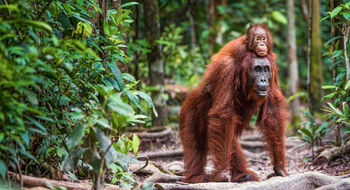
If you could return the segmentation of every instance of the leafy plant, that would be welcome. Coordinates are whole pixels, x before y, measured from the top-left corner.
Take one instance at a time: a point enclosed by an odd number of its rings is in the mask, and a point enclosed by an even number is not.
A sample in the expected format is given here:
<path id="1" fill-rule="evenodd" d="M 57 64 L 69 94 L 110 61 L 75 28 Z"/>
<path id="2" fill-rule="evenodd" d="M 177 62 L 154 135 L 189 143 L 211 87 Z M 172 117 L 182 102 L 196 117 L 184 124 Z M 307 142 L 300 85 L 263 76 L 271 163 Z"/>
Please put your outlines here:
<path id="1" fill-rule="evenodd" d="M 196 48 L 193 55 L 193 50 L 191 50 L 189 46 L 181 44 L 183 40 L 182 29 L 174 25 L 170 25 L 170 26 L 166 28 L 161 37 L 158 43 L 162 45 L 163 59 L 165 65 L 165 69 L 166 77 L 169 78 L 175 79 L 174 83 L 181 83 L 189 85 L 196 85 L 200 80 L 199 74 L 202 74 L 204 71 L 204 62 L 199 52 L 199 48 Z"/>
<path id="2" fill-rule="evenodd" d="M 319 146 L 323 137 L 330 132 L 329 123 L 325 122 L 321 124 L 317 124 L 314 117 L 313 116 L 310 112 L 305 112 L 305 115 L 308 119 L 308 121 L 304 121 L 300 123 L 299 124 L 300 130 L 299 128 L 298 132 L 301 136 L 302 137 L 298 137 L 306 143 L 311 145 L 312 151 L 312 157 L 314 160 L 314 145 L 315 145 Z"/>
<path id="3" fill-rule="evenodd" d="M 335 125 L 339 132 L 336 133 L 336 141 L 338 145 L 342 145 L 341 138 L 341 132 L 344 134 L 350 133 L 350 127 L 349 106 L 350 98 L 347 93 L 347 92 L 350 87 L 350 81 L 346 82 L 348 83 L 343 82 L 339 82 L 337 86 L 331 85 L 323 86 L 324 89 L 332 89 L 333 91 L 323 97 L 323 100 L 329 99 L 333 99 L 333 102 L 327 102 L 327 104 L 323 110 L 327 112 L 326 116 L 329 121 L 335 124 Z M 348 138 L 343 142 L 344 144 L 350 140 L 350 138 Z"/>
<path id="4" fill-rule="evenodd" d="M 131 142 L 124 134 L 126 127 L 143 122 L 152 111 L 156 114 L 151 98 L 145 93 L 134 88 L 138 82 L 132 75 L 120 71 L 117 63 L 126 63 L 131 59 L 120 49 L 125 47 L 123 37 L 130 28 L 131 18 L 131 11 L 122 7 L 138 4 L 134 2 L 127 3 L 117 10 L 108 10 L 107 18 L 100 27 L 91 22 L 101 10 L 95 1 L 74 0 L 60 1 L 14 1 L 0 2 L 0 61 L 0 106 L 0 178 L 6 178 L 8 169 L 22 173 L 23 164 L 27 173 L 32 171 L 31 167 L 44 161 L 56 166 L 62 162 L 61 169 L 73 175 L 77 166 L 88 166 L 93 174 L 95 189 L 102 189 L 104 180 L 103 175 L 108 166 L 116 165 L 122 170 L 116 170 L 115 175 L 124 175 L 127 171 L 127 163 L 137 161 L 125 155 L 132 149 L 137 156 L 139 141 L 136 136 Z M 121 144 L 127 144 L 126 148 L 120 148 Z M 135 183 L 134 179 L 125 182 Z"/>

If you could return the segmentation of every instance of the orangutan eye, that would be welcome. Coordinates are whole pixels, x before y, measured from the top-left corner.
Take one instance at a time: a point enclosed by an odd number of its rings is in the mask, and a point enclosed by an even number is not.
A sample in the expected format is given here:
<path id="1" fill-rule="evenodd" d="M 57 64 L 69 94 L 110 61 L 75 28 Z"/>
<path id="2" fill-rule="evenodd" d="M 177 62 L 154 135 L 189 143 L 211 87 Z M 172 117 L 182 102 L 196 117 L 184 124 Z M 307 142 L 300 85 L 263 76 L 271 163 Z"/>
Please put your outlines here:
<path id="1" fill-rule="evenodd" d="M 270 67 L 269 66 L 265 66 L 264 69 L 265 72 L 269 72 L 270 71 Z"/>
<path id="2" fill-rule="evenodd" d="M 262 68 L 261 66 L 257 66 L 254 68 L 255 72 L 261 72 Z"/>

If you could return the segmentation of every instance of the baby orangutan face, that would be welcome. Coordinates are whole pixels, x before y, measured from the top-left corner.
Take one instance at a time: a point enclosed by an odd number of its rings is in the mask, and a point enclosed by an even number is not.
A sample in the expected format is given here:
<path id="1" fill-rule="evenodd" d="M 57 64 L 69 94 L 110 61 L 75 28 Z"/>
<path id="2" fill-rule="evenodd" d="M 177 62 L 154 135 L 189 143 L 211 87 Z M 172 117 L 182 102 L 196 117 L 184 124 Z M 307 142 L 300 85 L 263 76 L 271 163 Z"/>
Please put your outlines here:
<path id="1" fill-rule="evenodd" d="M 267 94 L 269 89 L 269 83 L 271 76 L 271 70 L 269 60 L 266 58 L 257 58 L 255 59 L 254 59 L 247 77 L 248 77 L 249 84 L 249 88 L 248 88 L 250 93 L 255 93 L 256 96 L 260 98 L 264 98 Z"/>
<path id="2" fill-rule="evenodd" d="M 249 50 L 253 52 L 260 57 L 263 57 L 267 55 L 269 51 L 269 48 L 273 48 L 269 46 L 269 41 L 271 41 L 269 38 L 269 34 L 264 28 L 257 26 L 258 27 L 253 27 L 249 30 L 248 35 L 248 45 Z"/>

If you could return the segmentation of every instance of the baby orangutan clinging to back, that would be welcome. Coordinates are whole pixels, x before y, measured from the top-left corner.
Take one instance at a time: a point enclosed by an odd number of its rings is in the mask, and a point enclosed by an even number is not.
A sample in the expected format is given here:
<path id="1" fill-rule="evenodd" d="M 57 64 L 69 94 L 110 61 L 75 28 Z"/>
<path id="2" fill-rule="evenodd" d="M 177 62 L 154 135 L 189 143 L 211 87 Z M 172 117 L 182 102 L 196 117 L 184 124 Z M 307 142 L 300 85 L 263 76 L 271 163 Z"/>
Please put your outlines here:
<path id="1" fill-rule="evenodd" d="M 251 181 L 259 181 L 259 176 L 247 168 L 247 163 L 238 140 L 244 127 L 248 126 L 254 112 L 259 111 L 257 122 L 267 144 L 275 174 L 281 176 L 288 175 L 286 170 L 284 134 L 288 113 L 285 100 L 279 87 L 277 66 L 275 61 L 276 57 L 272 50 L 272 39 L 267 29 L 261 25 L 249 27 L 247 34 L 228 43 L 214 56 L 205 73 L 201 83 L 198 87 L 188 94 L 180 112 L 180 135 L 184 150 L 185 177 L 184 182 L 195 183 L 210 181 L 227 181 L 222 172 L 226 169 L 230 175 L 230 181 L 234 182 Z M 207 177 L 204 168 L 206 164 L 208 154 L 212 156 L 215 171 Z"/>

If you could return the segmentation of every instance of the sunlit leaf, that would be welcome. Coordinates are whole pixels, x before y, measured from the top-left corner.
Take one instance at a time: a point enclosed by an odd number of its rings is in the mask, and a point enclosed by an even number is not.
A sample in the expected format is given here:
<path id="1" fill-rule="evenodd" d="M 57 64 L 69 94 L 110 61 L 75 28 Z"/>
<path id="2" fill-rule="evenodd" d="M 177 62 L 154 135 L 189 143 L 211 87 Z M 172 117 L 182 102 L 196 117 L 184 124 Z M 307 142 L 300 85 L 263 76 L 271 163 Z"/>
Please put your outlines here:
<path id="1" fill-rule="evenodd" d="M 339 13 L 343 8 L 344 7 L 339 6 L 334 9 L 333 10 L 330 15 L 331 19 L 332 18 L 338 15 Z"/>
<path id="2" fill-rule="evenodd" d="M 131 106 L 123 102 L 120 97 L 116 95 L 112 95 L 110 98 L 108 104 L 106 105 L 114 111 L 121 115 L 128 116 L 132 116 L 134 112 Z"/>
<path id="3" fill-rule="evenodd" d="M 348 81 L 347 82 L 345 86 L 344 89 L 347 90 L 350 88 L 350 80 Z"/>
<path id="4" fill-rule="evenodd" d="M 323 87 L 322 85 L 322 89 L 333 89 L 338 88 L 336 86 L 332 85 L 324 85 Z"/>
<path id="5" fill-rule="evenodd" d="M 10 24 L 14 23 L 15 24 L 25 25 L 32 26 L 38 28 L 39 28 L 49 31 L 47 32 L 52 32 L 52 27 L 48 24 L 44 22 L 40 21 L 29 20 L 23 19 L 16 19 L 14 20 L 10 20 L 4 21 L 2 22 L 6 22 Z"/>
<path id="6" fill-rule="evenodd" d="M 133 150 L 135 155 L 136 158 L 138 154 L 138 150 L 140 143 L 140 141 L 137 135 L 135 134 L 133 135 L 132 146 Z"/>
<path id="7" fill-rule="evenodd" d="M 287 24 L 288 22 L 287 18 L 280 12 L 278 11 L 273 11 L 272 13 L 272 17 L 278 22 L 282 23 L 283 24 Z"/>
<path id="8" fill-rule="evenodd" d="M 140 4 L 137 2 L 129 2 L 122 4 L 122 6 L 123 8 L 129 6 L 136 5 Z"/>

